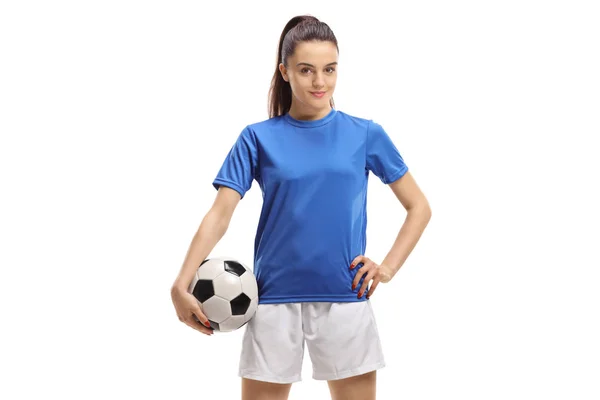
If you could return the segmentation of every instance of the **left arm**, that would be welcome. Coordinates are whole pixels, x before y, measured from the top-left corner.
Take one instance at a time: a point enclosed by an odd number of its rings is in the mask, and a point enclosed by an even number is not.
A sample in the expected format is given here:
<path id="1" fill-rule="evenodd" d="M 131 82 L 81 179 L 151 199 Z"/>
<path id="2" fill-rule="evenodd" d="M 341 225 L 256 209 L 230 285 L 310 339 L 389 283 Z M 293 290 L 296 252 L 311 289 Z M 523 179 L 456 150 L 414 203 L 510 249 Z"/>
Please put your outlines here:
<path id="1" fill-rule="evenodd" d="M 408 170 L 403 177 L 389 184 L 390 187 L 400 202 L 407 212 L 407 216 L 401 228 L 391 249 L 381 264 L 384 268 L 388 268 L 391 274 L 390 278 L 394 276 L 404 263 L 416 245 L 428 223 L 432 213 L 428 201 L 420 189 Z"/>
<path id="2" fill-rule="evenodd" d="M 391 189 L 407 212 L 407 216 L 401 228 L 391 249 L 381 264 L 379 265 L 362 255 L 354 259 L 350 268 L 354 268 L 357 264 L 362 262 L 363 266 L 358 270 L 353 283 L 353 288 L 357 285 L 363 274 L 367 273 L 357 297 L 362 296 L 370 280 L 374 280 L 366 297 L 369 298 L 380 282 L 389 282 L 402 266 L 416 245 L 431 217 L 431 211 L 428 201 L 409 171 L 401 178 L 389 184 Z"/>

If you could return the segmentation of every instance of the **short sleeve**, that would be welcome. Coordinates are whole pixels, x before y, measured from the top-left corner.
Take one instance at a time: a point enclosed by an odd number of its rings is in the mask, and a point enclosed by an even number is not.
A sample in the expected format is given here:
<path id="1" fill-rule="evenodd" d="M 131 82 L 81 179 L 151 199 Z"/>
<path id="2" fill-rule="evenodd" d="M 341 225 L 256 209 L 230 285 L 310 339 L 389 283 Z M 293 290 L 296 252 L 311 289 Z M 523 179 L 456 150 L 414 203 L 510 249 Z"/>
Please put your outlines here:
<path id="1" fill-rule="evenodd" d="M 256 179 L 258 162 L 256 141 L 253 131 L 247 126 L 241 132 L 225 159 L 213 182 L 213 186 L 218 190 L 220 186 L 227 186 L 237 191 L 243 199 L 246 192 L 251 188 L 253 179 Z"/>
<path id="2" fill-rule="evenodd" d="M 366 168 L 374 173 L 385 184 L 391 183 L 402 177 L 408 170 L 403 158 L 393 142 L 381 125 L 369 119 L 369 126 L 367 131 L 366 160 Z"/>

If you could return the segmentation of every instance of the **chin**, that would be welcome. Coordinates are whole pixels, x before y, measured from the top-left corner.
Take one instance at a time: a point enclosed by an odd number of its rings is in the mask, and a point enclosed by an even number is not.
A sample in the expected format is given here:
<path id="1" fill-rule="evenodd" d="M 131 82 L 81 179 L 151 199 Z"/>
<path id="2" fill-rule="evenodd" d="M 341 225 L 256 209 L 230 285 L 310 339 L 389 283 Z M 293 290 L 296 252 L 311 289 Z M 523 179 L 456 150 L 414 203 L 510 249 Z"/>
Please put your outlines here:
<path id="1" fill-rule="evenodd" d="M 313 104 L 319 107 L 321 107 L 326 104 L 329 104 L 331 97 L 329 96 L 325 96 L 322 98 L 316 98 L 313 96 L 309 94 L 309 103 Z"/>

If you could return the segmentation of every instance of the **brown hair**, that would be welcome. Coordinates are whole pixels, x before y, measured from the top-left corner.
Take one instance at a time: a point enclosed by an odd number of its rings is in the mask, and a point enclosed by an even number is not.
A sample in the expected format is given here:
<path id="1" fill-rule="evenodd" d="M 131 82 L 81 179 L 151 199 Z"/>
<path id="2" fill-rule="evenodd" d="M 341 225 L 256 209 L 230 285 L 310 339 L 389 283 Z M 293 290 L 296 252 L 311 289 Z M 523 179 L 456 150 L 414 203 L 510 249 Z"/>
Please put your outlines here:
<path id="1" fill-rule="evenodd" d="M 282 32 L 280 37 L 277 55 L 276 66 L 269 91 L 268 110 L 270 118 L 282 115 L 289 111 L 292 103 L 292 92 L 290 84 L 284 80 L 279 69 L 279 64 L 282 63 L 287 67 L 287 63 L 288 57 L 292 56 L 298 44 L 304 41 L 329 41 L 336 45 L 339 54 L 339 49 L 336 37 L 330 28 L 326 23 L 320 21 L 315 17 L 308 15 L 295 16 L 287 23 Z M 330 105 L 334 107 L 333 98 L 330 98 Z"/>

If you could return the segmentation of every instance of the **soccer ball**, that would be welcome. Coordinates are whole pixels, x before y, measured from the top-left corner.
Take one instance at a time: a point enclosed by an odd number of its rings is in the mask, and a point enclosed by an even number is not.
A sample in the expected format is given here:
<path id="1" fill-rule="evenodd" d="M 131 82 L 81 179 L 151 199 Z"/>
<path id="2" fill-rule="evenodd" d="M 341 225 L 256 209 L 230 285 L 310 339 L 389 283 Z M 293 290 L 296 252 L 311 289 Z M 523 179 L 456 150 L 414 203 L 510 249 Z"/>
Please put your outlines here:
<path id="1" fill-rule="evenodd" d="M 208 319 L 211 326 L 215 331 L 226 332 L 236 330 L 248 322 L 255 314 L 258 304 L 258 291 L 257 282 L 253 272 L 239 261 L 229 258 L 211 258 L 203 261 L 197 270 L 189 286 L 188 290 L 198 301 L 203 312 Z"/>

